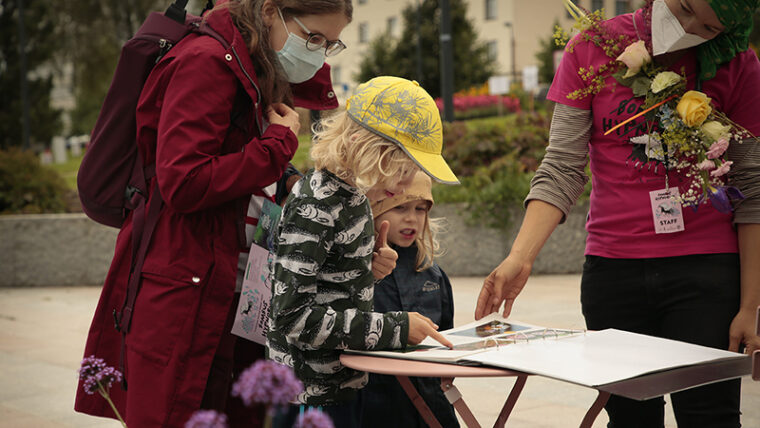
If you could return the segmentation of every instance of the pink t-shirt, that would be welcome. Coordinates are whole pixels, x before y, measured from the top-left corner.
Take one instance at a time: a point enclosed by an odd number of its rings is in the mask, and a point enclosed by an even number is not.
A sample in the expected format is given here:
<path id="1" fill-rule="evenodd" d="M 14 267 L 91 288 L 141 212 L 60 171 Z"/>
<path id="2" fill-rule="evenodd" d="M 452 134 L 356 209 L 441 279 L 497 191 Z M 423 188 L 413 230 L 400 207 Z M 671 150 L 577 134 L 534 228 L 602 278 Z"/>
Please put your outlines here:
<path id="1" fill-rule="evenodd" d="M 606 64 L 610 60 L 601 49 L 591 43 L 579 41 L 570 53 L 566 51 L 546 99 L 574 107 L 594 111 L 589 147 L 592 190 L 586 228 L 588 232 L 586 254 L 614 258 L 644 258 L 702 254 L 738 252 L 736 232 L 732 225 L 732 215 L 719 213 L 711 204 L 700 204 L 696 212 L 688 207 L 682 207 L 685 231 L 655 234 L 650 192 L 665 189 L 665 170 L 661 162 L 648 161 L 642 149 L 635 150 L 629 138 L 647 133 L 643 118 L 638 118 L 607 136 L 602 133 L 642 110 L 643 98 L 634 97 L 630 88 L 618 84 L 612 76 L 607 79 L 605 88 L 595 95 L 573 100 L 567 98 L 567 94 L 586 86 L 577 73 L 578 68 Z M 719 68 L 716 77 L 703 83 L 702 91 L 712 98 L 714 106 L 755 135 L 760 134 L 760 64 L 754 52 L 750 50 L 738 55 L 729 63 Z M 633 22 L 634 16 L 639 30 L 649 32 L 649 25 L 645 23 L 641 11 L 622 15 L 607 21 L 616 32 L 636 36 Z M 669 69 L 679 73 L 685 69 L 689 89 L 693 89 L 696 81 L 696 62 L 695 49 L 691 49 Z M 682 195 L 689 187 L 685 176 L 669 171 L 668 178 L 670 187 L 678 186 Z"/>

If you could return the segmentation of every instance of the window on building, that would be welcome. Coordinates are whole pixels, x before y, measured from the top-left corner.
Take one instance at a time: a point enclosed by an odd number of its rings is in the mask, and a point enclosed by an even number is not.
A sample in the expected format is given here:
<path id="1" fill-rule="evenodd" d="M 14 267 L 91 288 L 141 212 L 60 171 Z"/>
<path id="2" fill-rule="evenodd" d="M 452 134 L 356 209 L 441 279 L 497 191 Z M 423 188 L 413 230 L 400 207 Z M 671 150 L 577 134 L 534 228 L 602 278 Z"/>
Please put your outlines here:
<path id="1" fill-rule="evenodd" d="M 398 20 L 397 17 L 389 17 L 387 20 L 387 31 L 390 35 L 395 36 L 397 32 L 397 24 Z"/>
<path id="2" fill-rule="evenodd" d="M 498 54 L 498 48 L 497 41 L 494 40 L 486 42 L 487 53 L 489 60 L 496 61 Z"/>
<path id="3" fill-rule="evenodd" d="M 332 76 L 331 78 L 332 82 L 337 83 L 342 83 L 341 68 L 340 66 L 335 66 L 331 67 L 331 72 Z"/>
<path id="4" fill-rule="evenodd" d="M 367 43 L 369 38 L 368 22 L 363 22 L 358 24 L 358 38 L 360 43 Z"/>
<path id="5" fill-rule="evenodd" d="M 573 4 L 580 5 L 581 1 L 579 0 L 571 0 Z M 573 18 L 573 17 L 568 10 L 567 12 L 566 10 L 566 14 L 567 18 Z"/>
<path id="6" fill-rule="evenodd" d="M 604 6 L 604 0 L 592 0 L 591 5 L 591 11 L 601 10 Z"/>
<path id="7" fill-rule="evenodd" d="M 485 6 L 485 20 L 492 20 L 497 19 L 497 4 L 496 0 L 485 0 L 484 4 Z"/>
<path id="8" fill-rule="evenodd" d="M 630 12 L 631 10 L 631 4 L 630 0 L 616 0 L 615 3 L 615 14 L 618 15 Z"/>

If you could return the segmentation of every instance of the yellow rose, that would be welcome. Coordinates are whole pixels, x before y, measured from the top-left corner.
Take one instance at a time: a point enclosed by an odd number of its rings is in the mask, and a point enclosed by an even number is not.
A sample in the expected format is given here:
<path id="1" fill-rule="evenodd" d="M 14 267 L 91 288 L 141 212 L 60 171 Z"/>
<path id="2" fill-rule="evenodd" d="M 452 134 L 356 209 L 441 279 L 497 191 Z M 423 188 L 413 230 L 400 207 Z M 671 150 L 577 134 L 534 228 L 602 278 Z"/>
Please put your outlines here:
<path id="1" fill-rule="evenodd" d="M 669 71 L 665 71 L 657 74 L 653 79 L 650 87 L 653 93 L 658 93 L 663 90 L 677 83 L 681 80 L 681 76 L 674 72 Z"/>
<path id="2" fill-rule="evenodd" d="M 628 69 L 623 77 L 627 78 L 637 74 L 643 65 L 651 61 L 651 58 L 643 41 L 640 40 L 627 46 L 622 54 L 619 55 L 616 59 L 624 63 Z"/>
<path id="3" fill-rule="evenodd" d="M 702 124 L 701 129 L 704 134 L 710 138 L 715 141 L 727 135 L 731 128 L 730 126 L 724 125 L 717 121 L 709 121 Z"/>
<path id="4" fill-rule="evenodd" d="M 706 119 L 712 110 L 710 103 L 711 99 L 701 92 L 692 90 L 685 93 L 681 98 L 676 108 L 679 115 L 685 124 L 690 127 L 700 126 Z"/>

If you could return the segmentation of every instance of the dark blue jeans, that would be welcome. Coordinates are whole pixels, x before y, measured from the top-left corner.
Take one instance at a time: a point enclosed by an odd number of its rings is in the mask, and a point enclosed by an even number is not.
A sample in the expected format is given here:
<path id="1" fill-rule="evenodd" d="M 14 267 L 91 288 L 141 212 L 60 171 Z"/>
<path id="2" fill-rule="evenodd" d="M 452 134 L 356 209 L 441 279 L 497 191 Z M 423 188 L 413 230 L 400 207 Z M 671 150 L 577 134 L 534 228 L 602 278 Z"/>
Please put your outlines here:
<path id="1" fill-rule="evenodd" d="M 611 259 L 588 255 L 584 264 L 581 288 L 582 309 L 588 329 L 597 330 L 612 328 L 661 337 L 727 350 L 729 326 L 739 307 L 740 297 L 739 259 L 737 254 L 711 254 L 661 258 L 637 259 Z M 739 427 L 740 378 L 670 394 L 678 427 Z M 609 428 L 635 427 L 664 427 L 664 399 L 661 397 L 645 401 L 638 401 L 612 395 L 605 409 L 610 417 Z"/>

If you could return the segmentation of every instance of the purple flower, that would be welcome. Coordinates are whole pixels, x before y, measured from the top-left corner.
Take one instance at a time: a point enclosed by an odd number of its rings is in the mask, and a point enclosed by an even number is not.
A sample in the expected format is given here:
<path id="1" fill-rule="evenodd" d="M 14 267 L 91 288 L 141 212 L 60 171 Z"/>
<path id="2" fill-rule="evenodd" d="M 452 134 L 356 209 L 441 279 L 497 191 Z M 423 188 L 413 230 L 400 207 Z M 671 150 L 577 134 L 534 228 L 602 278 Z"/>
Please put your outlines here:
<path id="1" fill-rule="evenodd" d="M 232 387 L 232 395 L 239 397 L 248 407 L 255 402 L 269 406 L 276 406 L 285 405 L 295 399 L 296 395 L 303 391 L 303 384 L 295 376 L 290 367 L 268 360 L 260 360 L 244 371 Z"/>
<path id="2" fill-rule="evenodd" d="M 103 359 L 97 358 L 93 355 L 82 360 L 79 372 L 79 377 L 84 380 L 83 387 L 87 394 L 93 394 L 101 388 L 105 394 L 108 391 L 114 382 L 118 382 L 122 380 L 122 374 L 117 370 L 107 365 Z"/>
<path id="3" fill-rule="evenodd" d="M 194 412 L 190 419 L 185 423 L 185 428 L 228 428 L 227 416 L 219 413 L 213 410 L 199 410 Z"/>
<path id="4" fill-rule="evenodd" d="M 311 408 L 299 416 L 295 425 L 295 428 L 334 428 L 334 424 L 328 415 L 320 410 Z"/>
<path id="5" fill-rule="evenodd" d="M 738 200 L 746 198 L 738 188 L 731 186 L 722 186 L 717 188 L 711 187 L 709 188 L 708 195 L 711 203 L 715 209 L 722 213 L 732 213 L 733 207 L 730 200 Z"/>

